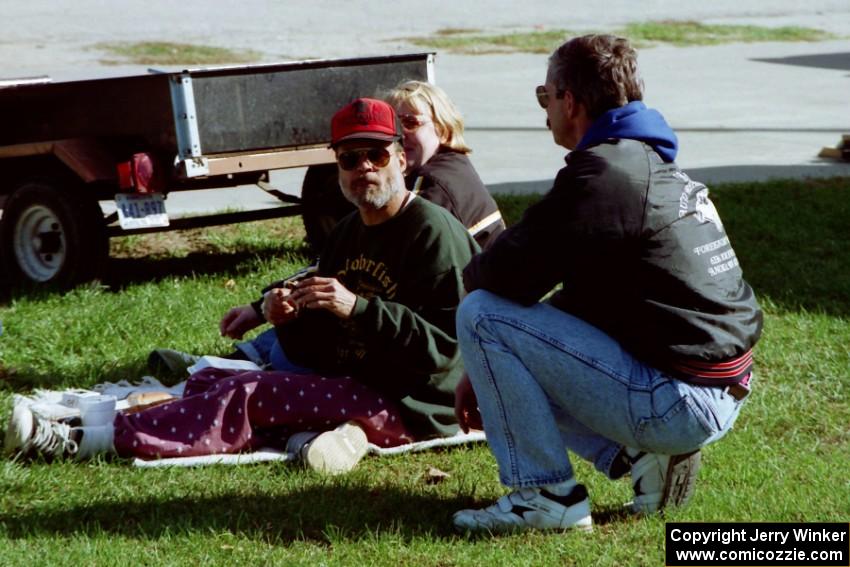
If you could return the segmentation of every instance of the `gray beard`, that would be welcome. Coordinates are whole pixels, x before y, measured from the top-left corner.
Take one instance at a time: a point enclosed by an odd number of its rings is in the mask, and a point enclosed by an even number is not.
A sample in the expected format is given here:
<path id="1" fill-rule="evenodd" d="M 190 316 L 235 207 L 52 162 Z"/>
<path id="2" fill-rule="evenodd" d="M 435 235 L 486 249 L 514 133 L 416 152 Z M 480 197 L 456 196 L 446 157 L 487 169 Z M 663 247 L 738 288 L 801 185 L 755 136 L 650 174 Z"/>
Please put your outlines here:
<path id="1" fill-rule="evenodd" d="M 365 206 L 376 210 L 385 207 L 394 196 L 405 190 L 404 180 L 402 176 L 398 175 L 393 178 L 382 190 L 367 192 L 361 196 L 356 196 L 352 194 L 340 183 L 340 187 L 346 199 L 358 207 Z"/>

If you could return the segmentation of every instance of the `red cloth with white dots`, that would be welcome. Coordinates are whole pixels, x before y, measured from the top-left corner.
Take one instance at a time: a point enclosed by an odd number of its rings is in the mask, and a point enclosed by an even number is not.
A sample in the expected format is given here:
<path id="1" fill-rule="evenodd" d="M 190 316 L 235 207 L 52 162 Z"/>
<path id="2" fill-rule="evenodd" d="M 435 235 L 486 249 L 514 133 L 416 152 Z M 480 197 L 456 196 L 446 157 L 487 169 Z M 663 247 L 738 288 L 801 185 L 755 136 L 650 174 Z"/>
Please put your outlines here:
<path id="1" fill-rule="evenodd" d="M 363 428 L 370 443 L 383 447 L 391 447 L 411 442 L 413 438 L 402 422 L 397 403 L 348 377 L 326 377 L 274 371 L 240 371 L 205 368 L 189 378 L 182 398 L 130 415 L 118 414 L 114 422 L 115 431 L 114 446 L 120 456 L 147 459 L 195 456 L 244 452 L 267 446 L 282 447 L 289 435 L 299 431 L 327 431 L 345 422 L 353 421 Z"/>

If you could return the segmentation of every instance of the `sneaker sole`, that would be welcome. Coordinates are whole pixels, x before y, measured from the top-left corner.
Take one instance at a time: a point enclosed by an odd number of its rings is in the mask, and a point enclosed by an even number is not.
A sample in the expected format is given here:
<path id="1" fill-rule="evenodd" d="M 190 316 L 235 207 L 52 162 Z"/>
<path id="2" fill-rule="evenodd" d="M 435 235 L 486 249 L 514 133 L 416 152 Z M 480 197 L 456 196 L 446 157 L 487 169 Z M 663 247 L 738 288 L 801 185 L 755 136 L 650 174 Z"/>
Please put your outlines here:
<path id="1" fill-rule="evenodd" d="M 701 465 L 701 454 L 699 450 L 692 453 L 671 457 L 668 467 L 664 494 L 658 508 L 659 511 L 667 507 L 677 507 L 685 505 L 694 493 L 697 476 Z"/>
<path id="2" fill-rule="evenodd" d="M 336 429 L 323 433 L 310 442 L 303 460 L 311 469 L 333 475 L 348 472 L 353 469 L 366 453 L 368 448 L 368 443 L 365 433 L 360 427 L 352 424 L 346 424 Z"/>
<path id="3" fill-rule="evenodd" d="M 593 528 L 592 517 L 588 515 L 575 520 L 571 525 L 563 526 L 541 527 L 530 524 L 518 525 L 509 525 L 491 528 L 483 524 L 473 523 L 466 523 L 465 521 L 453 519 L 453 528 L 456 533 L 467 534 L 485 534 L 496 535 L 518 533 L 530 531 L 533 532 L 561 532 L 563 533 L 575 531 L 583 533 L 593 533 Z"/>
<path id="4" fill-rule="evenodd" d="M 488 516 L 487 509 L 479 510 L 472 509 L 459 511 L 454 514 L 452 520 L 455 531 L 462 533 L 488 533 L 493 535 L 528 531 L 551 532 L 565 532 L 570 531 L 593 532 L 593 524 L 589 500 L 586 496 L 583 500 L 579 501 L 567 507 L 559 521 L 553 521 L 553 516 L 544 516 L 541 509 L 524 508 L 519 514 L 514 507 L 510 513 L 504 513 L 505 522 L 498 522 L 479 521 L 480 517 L 498 520 L 498 517 L 492 514 Z M 521 521 L 514 520 L 521 517 Z M 523 504 L 518 504 L 521 509 Z"/>

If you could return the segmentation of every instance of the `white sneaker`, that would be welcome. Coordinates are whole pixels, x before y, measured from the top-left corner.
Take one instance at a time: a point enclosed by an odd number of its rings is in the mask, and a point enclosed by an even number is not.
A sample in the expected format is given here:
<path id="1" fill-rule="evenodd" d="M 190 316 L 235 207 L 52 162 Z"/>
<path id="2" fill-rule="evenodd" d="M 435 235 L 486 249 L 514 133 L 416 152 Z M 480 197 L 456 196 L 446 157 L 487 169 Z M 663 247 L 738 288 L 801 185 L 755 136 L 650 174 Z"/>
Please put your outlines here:
<path id="1" fill-rule="evenodd" d="M 539 530 L 562 530 L 573 528 L 585 531 L 592 531 L 592 523 L 588 495 L 584 485 L 578 484 L 568 496 L 557 496 L 539 488 L 526 488 L 515 491 L 499 499 L 494 505 L 481 509 L 469 509 L 456 512 L 453 517 L 454 526 L 458 531 L 501 533 L 534 529 Z"/>
<path id="2" fill-rule="evenodd" d="M 681 506 L 685 505 L 693 494 L 701 460 L 701 453 L 697 451 L 688 454 L 678 455 L 667 455 L 646 453 L 636 459 L 631 471 L 633 489 L 635 494 L 632 508 L 636 513 L 649 514 L 662 510 L 666 507 Z"/>
<path id="3" fill-rule="evenodd" d="M 290 438 L 287 448 L 292 448 L 305 464 L 312 469 L 332 475 L 345 473 L 353 469 L 366 453 L 368 448 L 368 441 L 365 433 L 361 427 L 352 422 L 347 422 L 330 431 L 324 432 L 318 435 L 307 433 L 297 433 Z M 302 442 L 300 448 L 291 445 L 298 444 L 298 440 Z"/>
<path id="4" fill-rule="evenodd" d="M 34 414 L 26 403 L 16 403 L 6 432 L 4 448 L 7 455 L 16 454 L 25 455 L 32 452 L 54 457 L 60 457 L 73 455 L 77 453 L 78 449 L 77 443 L 71 438 L 71 427 L 63 423 L 46 419 Z"/>

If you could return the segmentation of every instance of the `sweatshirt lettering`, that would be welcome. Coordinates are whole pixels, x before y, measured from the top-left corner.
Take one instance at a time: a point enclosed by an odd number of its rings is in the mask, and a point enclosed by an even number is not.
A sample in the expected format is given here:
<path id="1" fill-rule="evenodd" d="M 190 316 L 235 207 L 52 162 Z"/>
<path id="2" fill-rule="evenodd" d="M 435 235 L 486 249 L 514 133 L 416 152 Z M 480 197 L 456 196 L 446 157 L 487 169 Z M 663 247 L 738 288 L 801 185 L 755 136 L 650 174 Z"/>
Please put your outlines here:
<path id="1" fill-rule="evenodd" d="M 362 294 L 368 297 L 374 296 L 373 285 L 369 285 L 366 281 L 375 282 L 383 292 L 380 296 L 386 299 L 393 299 L 397 293 L 398 284 L 389 273 L 387 267 L 384 262 L 368 258 L 362 253 L 354 258 L 346 258 L 344 262 L 344 268 L 336 273 L 342 281 L 352 282 L 355 288 L 353 292 L 359 294 L 368 289 L 372 293 Z M 354 275 L 359 274 L 359 278 Z"/>

